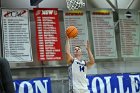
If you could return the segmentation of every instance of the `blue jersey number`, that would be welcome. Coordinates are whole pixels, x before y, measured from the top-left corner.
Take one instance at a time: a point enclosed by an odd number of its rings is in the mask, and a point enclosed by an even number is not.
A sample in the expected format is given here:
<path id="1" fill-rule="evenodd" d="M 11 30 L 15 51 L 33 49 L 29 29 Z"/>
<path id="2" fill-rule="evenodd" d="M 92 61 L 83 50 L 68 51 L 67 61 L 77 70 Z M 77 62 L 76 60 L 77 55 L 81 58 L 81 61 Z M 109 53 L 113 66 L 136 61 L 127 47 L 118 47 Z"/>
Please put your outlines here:
<path id="1" fill-rule="evenodd" d="M 85 69 L 84 66 L 79 66 L 80 72 L 82 72 L 83 70 L 83 73 Z"/>

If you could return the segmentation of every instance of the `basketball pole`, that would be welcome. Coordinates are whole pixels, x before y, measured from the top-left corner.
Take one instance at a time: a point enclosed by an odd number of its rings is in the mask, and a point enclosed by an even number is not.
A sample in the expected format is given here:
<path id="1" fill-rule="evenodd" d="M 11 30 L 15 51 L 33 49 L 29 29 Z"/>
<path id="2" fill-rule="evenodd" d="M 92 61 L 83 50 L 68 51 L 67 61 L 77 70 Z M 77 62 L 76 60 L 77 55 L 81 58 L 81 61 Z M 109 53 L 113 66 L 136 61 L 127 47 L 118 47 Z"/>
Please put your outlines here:
<path id="1" fill-rule="evenodd" d="M 45 72 L 44 63 L 45 62 L 41 61 L 41 68 L 42 78 L 45 77 Z"/>
<path id="2" fill-rule="evenodd" d="M 45 72 L 44 63 L 45 62 L 41 61 L 41 72 L 42 78 L 45 77 Z M 36 6 L 36 8 L 39 8 L 39 2 Z"/>

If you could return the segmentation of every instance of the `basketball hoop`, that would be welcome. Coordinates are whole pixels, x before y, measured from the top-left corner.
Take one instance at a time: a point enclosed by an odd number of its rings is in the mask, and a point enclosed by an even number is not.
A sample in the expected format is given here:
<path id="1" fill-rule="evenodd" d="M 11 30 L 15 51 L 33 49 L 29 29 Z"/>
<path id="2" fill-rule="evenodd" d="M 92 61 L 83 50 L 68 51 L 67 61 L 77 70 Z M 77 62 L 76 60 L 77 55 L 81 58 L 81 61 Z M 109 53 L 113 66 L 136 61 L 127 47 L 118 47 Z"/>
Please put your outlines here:
<path id="1" fill-rule="evenodd" d="M 85 7 L 85 3 L 81 0 L 66 0 L 67 6 L 68 9 L 71 10 L 75 10 L 83 7 L 84 5 Z"/>

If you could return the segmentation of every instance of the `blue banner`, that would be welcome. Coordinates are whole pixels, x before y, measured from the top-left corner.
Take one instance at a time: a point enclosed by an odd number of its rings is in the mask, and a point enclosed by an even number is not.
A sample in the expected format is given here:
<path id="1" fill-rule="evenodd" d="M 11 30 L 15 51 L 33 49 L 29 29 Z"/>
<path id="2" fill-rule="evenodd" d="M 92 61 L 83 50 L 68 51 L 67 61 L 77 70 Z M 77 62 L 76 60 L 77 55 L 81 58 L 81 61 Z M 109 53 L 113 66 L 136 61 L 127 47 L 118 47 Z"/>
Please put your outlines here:
<path id="1" fill-rule="evenodd" d="M 89 87 L 88 85 L 90 92 L 91 93 L 140 93 L 140 74 L 130 74 L 124 73 L 126 74 L 115 74 L 101 75 L 91 76 L 87 76 L 87 77 L 89 81 Z"/>
<path id="2" fill-rule="evenodd" d="M 28 81 L 26 80 L 16 80 L 14 81 L 14 85 L 16 92 L 17 93 L 51 93 L 51 83 L 50 78 L 46 77 L 48 78 L 44 77 L 46 78 L 36 78 Z"/>
<path id="3" fill-rule="evenodd" d="M 87 76 L 87 78 L 89 82 L 89 83 L 88 87 L 90 92 L 88 93 L 140 93 L 140 74 L 132 74 L 126 73 L 124 74 L 108 74 L 104 75 L 103 73 L 103 75 Z M 38 78 L 27 81 L 28 80 L 15 80 L 14 83 L 15 88 L 16 92 L 17 93 L 52 93 L 51 88 L 51 82 L 50 78 L 46 77 L 48 78 L 44 77 L 46 78 Z"/>

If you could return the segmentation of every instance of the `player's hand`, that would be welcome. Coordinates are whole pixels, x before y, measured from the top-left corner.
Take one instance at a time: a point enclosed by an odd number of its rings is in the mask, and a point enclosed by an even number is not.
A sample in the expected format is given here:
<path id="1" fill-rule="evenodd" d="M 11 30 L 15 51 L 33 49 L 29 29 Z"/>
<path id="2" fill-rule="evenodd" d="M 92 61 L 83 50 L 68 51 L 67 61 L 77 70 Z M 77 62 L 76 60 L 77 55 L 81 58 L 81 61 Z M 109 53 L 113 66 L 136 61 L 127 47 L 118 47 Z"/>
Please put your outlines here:
<path id="1" fill-rule="evenodd" d="M 88 50 L 90 50 L 90 44 L 88 40 L 87 39 L 86 48 Z"/>
<path id="2" fill-rule="evenodd" d="M 66 40 L 67 40 L 71 39 L 66 35 L 65 34 Z"/>

